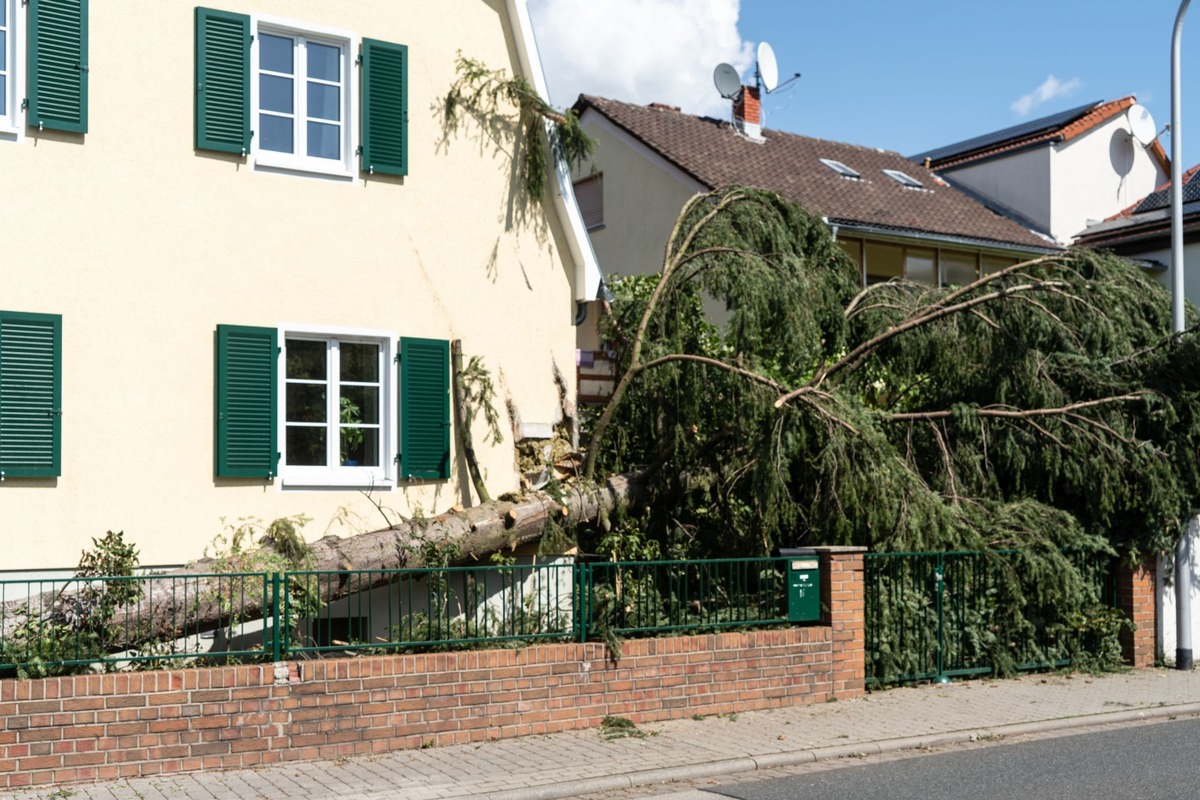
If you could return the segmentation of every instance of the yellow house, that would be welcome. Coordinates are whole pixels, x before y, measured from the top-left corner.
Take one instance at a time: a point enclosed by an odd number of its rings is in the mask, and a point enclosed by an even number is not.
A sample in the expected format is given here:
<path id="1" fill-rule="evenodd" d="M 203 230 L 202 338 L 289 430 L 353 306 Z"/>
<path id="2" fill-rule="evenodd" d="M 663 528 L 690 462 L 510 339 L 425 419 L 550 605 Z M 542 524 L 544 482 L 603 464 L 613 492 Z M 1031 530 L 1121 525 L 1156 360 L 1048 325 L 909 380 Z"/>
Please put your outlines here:
<path id="1" fill-rule="evenodd" d="M 494 494 L 518 488 L 514 440 L 524 432 L 543 435 L 570 413 L 573 389 L 560 390 L 573 362 L 578 304 L 594 299 L 599 275 L 563 168 L 543 205 L 522 216 L 508 152 L 478 129 L 446 130 L 440 103 L 455 80 L 458 53 L 543 85 L 524 0 L 222 0 L 214 8 L 157 0 L 0 0 L 0 171 L 9 190 L 0 285 L 0 572 L 71 566 L 94 536 L 123 529 L 148 564 L 172 564 L 198 557 L 225 522 L 307 514 L 309 537 L 382 527 L 385 514 L 435 513 L 472 499 L 451 419 L 449 351 L 455 339 L 492 374 L 498 411 L 513 421 L 501 444 L 486 442 L 482 421 L 473 436 L 486 482 Z"/>

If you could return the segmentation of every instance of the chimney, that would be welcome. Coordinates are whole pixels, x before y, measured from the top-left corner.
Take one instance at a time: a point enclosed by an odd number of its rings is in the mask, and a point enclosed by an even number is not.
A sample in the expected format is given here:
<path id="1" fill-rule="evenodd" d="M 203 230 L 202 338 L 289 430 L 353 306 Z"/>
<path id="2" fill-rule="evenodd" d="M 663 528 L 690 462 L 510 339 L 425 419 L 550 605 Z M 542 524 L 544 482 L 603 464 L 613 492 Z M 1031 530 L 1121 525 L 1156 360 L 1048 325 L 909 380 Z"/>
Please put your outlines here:
<path id="1" fill-rule="evenodd" d="M 761 128 L 760 90 L 756 87 L 744 86 L 734 100 L 733 113 L 735 127 L 748 138 L 755 141 L 762 141 Z"/>

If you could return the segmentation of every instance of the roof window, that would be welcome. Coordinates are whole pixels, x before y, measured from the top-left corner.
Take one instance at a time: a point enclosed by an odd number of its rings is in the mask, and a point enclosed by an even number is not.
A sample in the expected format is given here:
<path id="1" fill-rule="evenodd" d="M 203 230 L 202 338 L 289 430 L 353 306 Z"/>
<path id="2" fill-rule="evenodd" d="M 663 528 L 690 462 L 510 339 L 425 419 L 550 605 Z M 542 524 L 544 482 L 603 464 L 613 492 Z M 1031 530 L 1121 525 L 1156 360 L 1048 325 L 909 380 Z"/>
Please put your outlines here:
<path id="1" fill-rule="evenodd" d="M 860 173 L 839 161 L 824 158 L 820 158 L 819 161 L 845 178 L 856 180 L 861 180 Z"/>
<path id="2" fill-rule="evenodd" d="M 924 189 L 923 184 L 914 178 L 903 172 L 891 169 L 882 169 L 883 173 L 907 188 L 916 189 Z"/>

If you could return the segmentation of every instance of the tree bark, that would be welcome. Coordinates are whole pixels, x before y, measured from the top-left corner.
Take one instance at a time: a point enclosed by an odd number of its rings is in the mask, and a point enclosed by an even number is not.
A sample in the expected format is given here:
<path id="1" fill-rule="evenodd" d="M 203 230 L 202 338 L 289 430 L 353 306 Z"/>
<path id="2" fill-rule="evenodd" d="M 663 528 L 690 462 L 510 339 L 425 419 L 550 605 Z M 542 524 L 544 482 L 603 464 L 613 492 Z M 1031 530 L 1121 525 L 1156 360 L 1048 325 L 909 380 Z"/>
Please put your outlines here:
<path id="1" fill-rule="evenodd" d="M 638 475 L 617 475 L 594 487 L 563 486 L 562 502 L 543 491 L 525 494 L 516 500 L 499 500 L 461 511 L 451 511 L 426 520 L 411 520 L 383 529 L 348 537 L 328 536 L 310 544 L 313 570 L 325 572 L 378 571 L 427 566 L 422 559 L 420 545 L 430 541 L 457 545 L 458 556 L 450 565 L 477 564 L 495 553 L 540 540 L 548 521 L 566 525 L 591 522 L 621 505 L 637 501 L 641 488 Z M 138 602 L 117 609 L 108 627 L 136 640 L 174 639 L 220 628 L 229 623 L 232 609 L 242 621 L 263 617 L 271 597 L 259 587 L 259 578 L 242 579 L 231 574 L 212 574 L 216 567 L 214 559 L 202 559 L 184 568 L 153 577 L 152 590 Z M 25 620 L 43 613 L 68 613 L 80 586 L 75 584 L 63 592 L 49 592 L 29 599 L 4 603 L 2 633 L 6 638 Z M 384 571 L 357 575 L 353 581 L 328 582 L 329 592 L 321 598 L 327 602 L 389 582 L 391 576 Z M 27 613 L 20 608 L 26 604 L 32 610 Z"/>

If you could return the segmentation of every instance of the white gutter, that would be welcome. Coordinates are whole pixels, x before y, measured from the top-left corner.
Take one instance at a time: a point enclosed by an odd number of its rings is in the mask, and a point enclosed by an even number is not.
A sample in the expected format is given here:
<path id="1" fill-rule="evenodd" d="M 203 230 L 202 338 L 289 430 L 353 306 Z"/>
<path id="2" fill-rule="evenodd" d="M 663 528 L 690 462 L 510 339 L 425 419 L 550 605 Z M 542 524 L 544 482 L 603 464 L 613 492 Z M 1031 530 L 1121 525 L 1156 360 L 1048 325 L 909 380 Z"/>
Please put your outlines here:
<path id="1" fill-rule="evenodd" d="M 575 301 L 584 303 L 598 298 L 602 275 L 576 200 L 568 166 L 561 158 L 555 158 L 557 190 L 554 194 L 554 205 L 566 233 L 568 247 L 575 266 Z M 548 99 L 549 95 L 527 7 L 527 0 L 506 0 L 507 8 L 522 72 L 542 98 Z M 546 121 L 547 130 L 552 129 L 553 123 Z"/>

